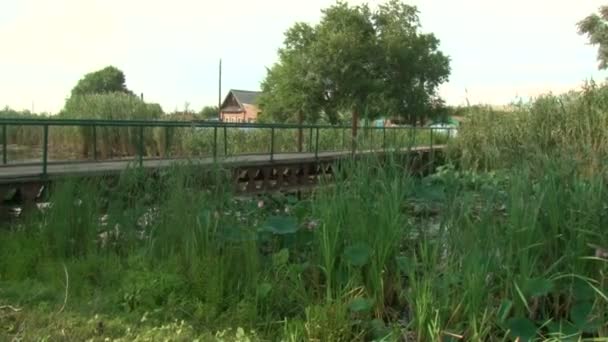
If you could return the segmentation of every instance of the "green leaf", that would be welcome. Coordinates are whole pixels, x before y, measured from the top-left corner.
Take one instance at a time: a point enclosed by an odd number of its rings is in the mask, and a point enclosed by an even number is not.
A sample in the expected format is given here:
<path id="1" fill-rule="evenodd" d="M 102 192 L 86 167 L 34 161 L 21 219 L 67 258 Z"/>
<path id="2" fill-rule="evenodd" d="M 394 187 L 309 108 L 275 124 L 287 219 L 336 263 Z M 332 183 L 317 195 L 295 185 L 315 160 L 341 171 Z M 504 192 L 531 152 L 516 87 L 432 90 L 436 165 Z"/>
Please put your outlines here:
<path id="1" fill-rule="evenodd" d="M 593 305 L 593 301 L 585 301 L 574 304 L 570 311 L 570 317 L 573 323 L 576 327 L 582 331 L 589 333 L 593 333 L 597 331 L 601 324 L 597 320 L 593 320 L 592 313 Z"/>
<path id="2" fill-rule="evenodd" d="M 571 342 L 578 341 L 580 336 L 580 331 L 570 323 L 566 321 L 553 321 L 547 324 L 549 336 L 547 337 L 556 338 L 560 341 Z"/>
<path id="3" fill-rule="evenodd" d="M 409 257 L 405 256 L 398 256 L 397 258 L 396 256 L 397 267 L 398 271 L 402 273 L 403 274 L 409 274 L 407 273 L 414 269 L 414 265 L 412 261 Z"/>
<path id="4" fill-rule="evenodd" d="M 272 288 L 272 285 L 269 283 L 263 283 L 259 285 L 257 289 L 257 295 L 259 299 L 263 299 L 267 297 L 270 292 Z"/>
<path id="5" fill-rule="evenodd" d="M 344 258 L 350 265 L 355 266 L 363 266 L 368 263 L 371 253 L 371 251 L 368 245 L 364 243 L 357 243 L 344 249 Z"/>
<path id="6" fill-rule="evenodd" d="M 371 310 L 373 306 L 373 301 L 365 298 L 360 297 L 352 300 L 348 305 L 349 310 L 356 313 L 366 312 Z"/>
<path id="7" fill-rule="evenodd" d="M 584 301 L 589 300 L 594 301 L 596 294 L 589 284 L 585 281 L 575 277 L 572 289 L 574 297 L 576 301 Z"/>
<path id="8" fill-rule="evenodd" d="M 526 283 L 524 291 L 527 296 L 532 297 L 541 297 L 546 295 L 552 291 L 554 287 L 554 283 L 550 280 L 542 278 L 530 278 Z"/>
<path id="9" fill-rule="evenodd" d="M 593 307 L 593 303 L 588 301 L 579 302 L 572 306 L 570 313 L 570 317 L 572 321 L 576 326 L 581 327 L 585 325 L 588 321 Z"/>
<path id="10" fill-rule="evenodd" d="M 298 231 L 298 222 L 296 218 L 291 216 L 271 216 L 266 220 L 262 226 L 263 230 L 279 235 L 293 234 Z"/>
<path id="11" fill-rule="evenodd" d="M 521 317 L 515 317 L 517 318 L 512 318 L 507 322 L 507 326 L 510 331 L 510 335 L 515 338 L 519 337 L 523 341 L 530 341 L 536 336 L 536 332 L 537 328 L 535 324 L 527 318 Z"/>

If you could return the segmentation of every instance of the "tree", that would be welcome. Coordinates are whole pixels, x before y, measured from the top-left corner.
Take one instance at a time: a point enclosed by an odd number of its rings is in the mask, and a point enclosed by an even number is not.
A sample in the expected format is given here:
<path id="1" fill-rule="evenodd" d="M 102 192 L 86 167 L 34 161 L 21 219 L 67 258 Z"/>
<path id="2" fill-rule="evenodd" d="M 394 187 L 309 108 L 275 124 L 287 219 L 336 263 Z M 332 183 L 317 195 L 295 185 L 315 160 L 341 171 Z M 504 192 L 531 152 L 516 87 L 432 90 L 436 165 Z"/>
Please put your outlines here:
<path id="1" fill-rule="evenodd" d="M 219 118 L 219 108 L 216 106 L 204 106 L 199 114 L 203 119 L 214 119 Z"/>
<path id="2" fill-rule="evenodd" d="M 608 69 L 608 6 L 604 6 L 599 9 L 599 15 L 594 13 L 590 15 L 578 23 L 579 34 L 588 36 L 590 44 L 595 45 L 599 45 L 598 52 L 599 69 Z"/>
<path id="3" fill-rule="evenodd" d="M 260 103 L 264 115 L 278 121 L 292 121 L 304 111 L 306 120 L 315 121 L 322 115 L 331 122 L 337 122 L 340 112 L 352 114 L 354 132 L 359 115 L 370 120 L 383 114 L 403 117 L 412 122 L 421 121 L 440 101 L 437 95 L 437 86 L 447 80 L 450 71 L 449 58 L 438 50 L 439 41 L 433 34 L 419 34 L 420 24 L 415 7 L 393 0 L 373 11 L 366 5 L 352 7 L 342 1 L 324 10 L 320 23 L 314 26 L 298 23 L 286 32 L 284 46 L 279 51 L 279 61 L 270 69 L 262 85 L 263 94 Z"/>
<path id="4" fill-rule="evenodd" d="M 71 95 L 75 96 L 91 94 L 98 94 L 118 92 L 134 95 L 133 92 L 128 89 L 125 84 L 125 76 L 123 72 L 112 65 L 100 70 L 86 74 L 71 91 Z"/>
<path id="5" fill-rule="evenodd" d="M 262 110 L 260 121 L 275 121 L 287 123 L 301 123 L 306 122 L 313 123 L 317 121 L 323 108 L 324 100 L 322 96 L 322 89 L 316 76 L 315 71 L 310 64 L 310 50 L 314 37 L 314 29 L 307 24 L 299 23 L 286 32 L 285 46 L 279 50 L 280 61 L 267 71 L 267 78 L 261 83 L 262 93 L 258 100 L 258 104 Z"/>
<path id="6" fill-rule="evenodd" d="M 379 63 L 377 64 L 379 76 L 382 81 L 382 85 L 380 98 L 382 102 L 380 106 L 387 115 L 404 117 L 410 124 L 423 123 L 427 117 L 432 117 L 441 112 L 440 108 L 442 102 L 437 93 L 438 86 L 447 80 L 450 72 L 449 58 L 439 50 L 439 40 L 432 34 L 419 34 L 420 24 L 417 9 L 394 0 L 385 5 L 380 6 L 374 17 L 377 34 L 377 50 L 381 51 Z"/>

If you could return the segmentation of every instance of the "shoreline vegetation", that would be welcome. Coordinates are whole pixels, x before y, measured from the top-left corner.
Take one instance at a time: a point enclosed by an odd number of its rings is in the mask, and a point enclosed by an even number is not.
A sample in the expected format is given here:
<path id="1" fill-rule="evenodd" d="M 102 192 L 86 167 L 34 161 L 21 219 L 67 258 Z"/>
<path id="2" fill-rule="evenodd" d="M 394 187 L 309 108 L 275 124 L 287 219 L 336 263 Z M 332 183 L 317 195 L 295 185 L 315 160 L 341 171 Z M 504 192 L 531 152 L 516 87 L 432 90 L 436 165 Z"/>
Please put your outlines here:
<path id="1" fill-rule="evenodd" d="M 178 166 L 157 179 L 149 179 L 135 169 L 125 172 L 115 184 L 93 181 L 66 181 L 53 190 L 48 208 L 3 226 L 0 236 L 0 339 L 144 340 L 291 341 L 414 341 L 599 340 L 608 336 L 608 258 L 606 169 L 608 101 L 605 85 L 590 85 L 582 92 L 557 96 L 547 95 L 507 113 L 469 107 L 457 138 L 449 143 L 449 161 L 429 177 L 410 177 L 397 157 L 383 163 L 373 158 L 348 162 L 332 187 L 321 187 L 304 197 L 276 194 L 244 199 L 234 198 L 220 171 L 209 187 L 202 186 L 194 173 Z"/>

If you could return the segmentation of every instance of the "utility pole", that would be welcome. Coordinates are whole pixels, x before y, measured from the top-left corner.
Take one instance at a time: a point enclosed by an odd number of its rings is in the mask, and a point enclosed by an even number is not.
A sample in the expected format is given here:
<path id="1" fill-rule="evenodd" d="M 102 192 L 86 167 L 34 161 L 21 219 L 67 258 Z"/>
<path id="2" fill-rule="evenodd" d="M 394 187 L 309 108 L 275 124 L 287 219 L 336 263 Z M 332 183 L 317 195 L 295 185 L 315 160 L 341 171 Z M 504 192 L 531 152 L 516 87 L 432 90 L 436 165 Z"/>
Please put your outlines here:
<path id="1" fill-rule="evenodd" d="M 222 120 L 221 115 L 222 94 L 222 60 L 220 57 L 219 64 L 219 76 L 218 80 L 219 84 L 218 91 L 218 120 Z"/>

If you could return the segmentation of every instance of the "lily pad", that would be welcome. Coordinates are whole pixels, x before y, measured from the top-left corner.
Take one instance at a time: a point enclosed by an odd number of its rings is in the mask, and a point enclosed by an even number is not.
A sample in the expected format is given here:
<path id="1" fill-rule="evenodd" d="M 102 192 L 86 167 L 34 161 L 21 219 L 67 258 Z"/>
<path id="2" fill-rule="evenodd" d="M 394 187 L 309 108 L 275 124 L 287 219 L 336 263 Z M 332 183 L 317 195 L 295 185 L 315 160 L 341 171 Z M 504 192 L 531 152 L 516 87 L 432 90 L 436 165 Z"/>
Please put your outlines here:
<path id="1" fill-rule="evenodd" d="M 526 282 L 525 287 L 525 291 L 524 289 L 526 295 L 532 297 L 540 297 L 544 296 L 548 294 L 552 291 L 554 287 L 554 283 L 550 280 L 542 278 L 531 278 Z"/>
<path id="2" fill-rule="evenodd" d="M 522 342 L 525 341 L 531 341 L 535 338 L 537 329 L 536 325 L 528 319 L 523 317 L 516 317 L 511 319 L 507 322 L 507 326 L 510 331 L 510 335 L 515 338 L 519 338 Z"/>
<path id="3" fill-rule="evenodd" d="M 571 320 L 576 327 L 580 330 L 588 333 L 592 333 L 596 332 L 600 325 L 598 321 L 593 319 L 592 315 L 593 303 L 592 301 L 582 301 L 574 304 L 570 311 L 570 316 Z"/>
<path id="4" fill-rule="evenodd" d="M 398 271 L 403 274 L 407 274 L 411 271 L 414 266 L 412 261 L 409 257 L 403 256 L 399 256 L 395 258 L 397 259 L 396 260 Z"/>
<path id="5" fill-rule="evenodd" d="M 365 298 L 360 297 L 352 300 L 348 305 L 349 310 L 356 313 L 366 312 L 371 310 L 373 306 L 373 301 Z"/>
<path id="6" fill-rule="evenodd" d="M 361 243 L 357 243 L 350 246 L 345 249 L 343 254 L 345 259 L 350 265 L 359 267 L 367 264 L 369 260 L 371 254 L 371 250 L 367 244 Z"/>
<path id="7" fill-rule="evenodd" d="M 580 335 L 580 331 L 570 323 L 565 321 L 553 321 L 547 324 L 549 335 L 548 337 L 559 339 L 559 341 L 563 341 L 567 342 L 571 341 L 574 342 L 579 340 Z"/>
<path id="8" fill-rule="evenodd" d="M 278 235 L 282 235 L 293 234 L 298 231 L 298 222 L 296 218 L 291 216 L 270 216 L 262 225 L 262 229 L 268 232 Z"/>
<path id="9" fill-rule="evenodd" d="M 592 301 L 595 299 L 596 293 L 586 281 L 577 278 L 574 281 L 572 289 L 575 300 L 580 301 L 584 301 L 588 300 Z"/>

